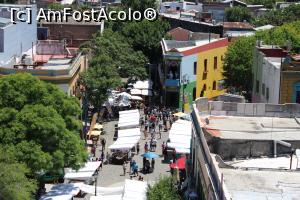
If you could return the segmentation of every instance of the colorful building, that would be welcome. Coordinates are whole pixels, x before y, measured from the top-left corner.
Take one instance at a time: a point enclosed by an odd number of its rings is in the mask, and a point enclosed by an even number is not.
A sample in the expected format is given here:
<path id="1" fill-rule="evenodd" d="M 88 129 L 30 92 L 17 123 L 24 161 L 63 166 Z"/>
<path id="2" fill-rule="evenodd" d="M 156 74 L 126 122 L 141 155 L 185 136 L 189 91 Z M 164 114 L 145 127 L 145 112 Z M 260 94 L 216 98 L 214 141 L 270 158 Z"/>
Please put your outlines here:
<path id="1" fill-rule="evenodd" d="M 21 58 L 16 60 L 10 65 L 0 66 L 0 77 L 11 74 L 20 73 L 29 73 L 37 77 L 41 80 L 49 82 L 55 84 L 61 88 L 66 94 L 71 95 L 79 95 L 79 86 L 78 81 L 80 72 L 81 72 L 87 69 L 87 64 L 88 62 L 86 56 L 80 53 L 78 48 L 66 48 L 63 42 L 59 41 L 47 40 L 42 41 L 38 41 L 33 47 L 23 54 Z"/>
<path id="2" fill-rule="evenodd" d="M 288 103 L 300 103 L 300 55 L 289 55 L 286 50 L 274 45 L 266 45 L 258 44 L 254 51 L 254 60 L 252 69 L 253 77 L 252 102 L 257 103 L 271 103 L 275 104 L 279 103 L 283 104 Z"/>
<path id="3" fill-rule="evenodd" d="M 209 40 L 209 39 L 197 41 L 188 41 L 162 40 L 163 56 L 164 60 L 163 67 L 159 71 L 162 77 L 161 76 L 164 94 L 162 94 L 164 101 L 167 106 L 175 107 L 188 112 L 192 103 L 197 97 L 204 96 L 211 99 L 216 97 L 224 93 L 224 89 L 222 87 L 223 58 L 228 46 L 228 41 L 226 37 L 221 39 L 215 39 Z"/>

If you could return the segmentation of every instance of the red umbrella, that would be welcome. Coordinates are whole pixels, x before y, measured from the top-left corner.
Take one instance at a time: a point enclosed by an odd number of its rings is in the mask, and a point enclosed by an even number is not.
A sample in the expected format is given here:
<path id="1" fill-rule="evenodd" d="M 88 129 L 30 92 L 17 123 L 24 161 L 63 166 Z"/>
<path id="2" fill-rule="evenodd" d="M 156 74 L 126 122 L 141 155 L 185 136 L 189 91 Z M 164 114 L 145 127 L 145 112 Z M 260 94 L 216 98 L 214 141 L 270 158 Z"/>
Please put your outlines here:
<path id="1" fill-rule="evenodd" d="M 170 164 L 170 166 L 173 170 L 175 168 L 181 169 L 185 169 L 185 167 L 186 157 L 182 157 L 178 159 L 177 159 L 176 163 L 174 163 Z"/>

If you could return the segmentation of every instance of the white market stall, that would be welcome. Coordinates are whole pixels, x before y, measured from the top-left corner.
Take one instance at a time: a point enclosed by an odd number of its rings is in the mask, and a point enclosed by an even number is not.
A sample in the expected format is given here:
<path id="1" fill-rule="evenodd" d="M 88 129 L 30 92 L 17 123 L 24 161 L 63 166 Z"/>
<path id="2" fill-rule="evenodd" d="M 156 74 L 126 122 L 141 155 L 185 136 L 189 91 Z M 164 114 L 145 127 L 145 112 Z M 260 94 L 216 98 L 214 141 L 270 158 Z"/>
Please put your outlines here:
<path id="1" fill-rule="evenodd" d="M 104 195 L 102 196 L 111 195 L 121 195 L 123 192 L 124 186 L 119 186 L 121 187 L 96 187 L 97 193 L 97 195 Z M 83 184 L 80 188 L 82 192 L 90 194 L 95 194 L 95 186 L 91 185 Z"/>
<path id="2" fill-rule="evenodd" d="M 72 170 L 65 174 L 64 179 L 69 180 L 79 180 L 83 181 L 91 179 L 96 171 L 97 170 L 99 169 L 101 162 L 102 161 L 98 161 L 94 162 L 89 162 L 85 163 L 85 165 L 77 171 L 73 170 Z"/>
<path id="3" fill-rule="evenodd" d="M 136 89 L 152 89 L 152 85 L 153 85 L 152 81 L 146 80 L 144 81 L 137 81 L 137 82 L 133 84 L 133 88 Z"/>
<path id="4" fill-rule="evenodd" d="M 140 134 L 139 136 L 125 137 L 118 138 L 114 143 L 114 144 L 111 145 L 107 148 L 114 150 L 129 150 L 133 148 L 138 142 L 140 138 Z"/>
<path id="5" fill-rule="evenodd" d="M 192 125 L 190 121 L 182 120 L 178 120 L 173 123 L 171 128 L 169 132 L 169 138 L 170 142 L 167 143 L 167 146 L 171 148 L 174 148 L 177 153 L 188 154 L 190 153 L 190 148 L 192 129 Z"/>
<path id="6" fill-rule="evenodd" d="M 83 181 L 90 180 L 93 176 L 94 172 L 71 172 L 67 173 L 64 177 L 64 179 L 69 180 Z"/>
<path id="7" fill-rule="evenodd" d="M 98 168 L 99 170 L 100 164 L 101 166 L 101 161 L 96 161 L 94 162 L 86 162 L 84 166 L 77 171 L 76 170 L 72 170 L 69 172 L 95 172 Z"/>
<path id="8" fill-rule="evenodd" d="M 138 89 L 134 89 L 136 88 L 130 90 L 131 95 L 141 95 L 142 94 L 142 90 Z"/>
<path id="9" fill-rule="evenodd" d="M 141 135 L 140 130 L 140 128 L 133 128 L 131 129 L 123 129 L 118 131 L 118 138 L 125 137 L 139 136 Z"/>
<path id="10" fill-rule="evenodd" d="M 135 110 L 121 111 L 119 112 L 119 116 L 118 127 L 122 129 L 129 128 L 135 128 L 139 126 L 140 116 L 139 112 L 136 108 Z"/>
<path id="11" fill-rule="evenodd" d="M 122 200 L 122 196 L 121 194 L 119 195 L 102 195 L 92 196 L 91 195 L 90 200 Z"/>
<path id="12" fill-rule="evenodd" d="M 80 187 L 84 184 L 82 183 L 75 183 L 73 184 L 59 184 L 55 185 L 51 188 L 49 192 L 48 192 L 39 199 L 41 200 L 70 200 L 80 192 Z"/>
<path id="13" fill-rule="evenodd" d="M 123 195 L 122 200 L 146 200 L 147 198 L 146 194 L 147 192 L 147 187 L 148 187 L 146 182 L 141 181 L 133 180 L 126 179 L 125 182 L 124 191 Z"/>
<path id="14" fill-rule="evenodd" d="M 113 194 L 108 192 L 102 192 L 101 194 L 101 189 L 106 191 L 106 188 L 105 188 L 97 187 L 97 194 L 99 193 L 99 195 L 90 197 L 90 200 L 146 200 L 147 198 L 146 194 L 147 192 L 147 186 L 148 188 L 147 182 L 125 179 L 125 183 L 124 186 L 110 189 L 108 190 L 116 190 L 117 192 Z M 93 194 L 94 193 L 94 187 L 92 186 L 93 188 L 91 188 L 89 193 Z M 92 192 L 93 189 L 93 193 Z"/>

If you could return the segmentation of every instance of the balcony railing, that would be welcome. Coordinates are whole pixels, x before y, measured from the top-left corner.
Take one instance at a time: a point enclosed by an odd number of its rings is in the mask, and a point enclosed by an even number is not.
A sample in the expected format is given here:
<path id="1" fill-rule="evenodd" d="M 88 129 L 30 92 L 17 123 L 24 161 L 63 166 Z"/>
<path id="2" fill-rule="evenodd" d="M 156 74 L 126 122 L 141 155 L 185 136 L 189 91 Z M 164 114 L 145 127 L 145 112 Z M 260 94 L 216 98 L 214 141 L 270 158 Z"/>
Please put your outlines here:
<path id="1" fill-rule="evenodd" d="M 180 82 L 179 79 L 166 79 L 165 82 L 165 86 L 170 87 L 179 87 Z"/>
<path id="2" fill-rule="evenodd" d="M 81 54 L 79 54 L 74 58 L 73 58 L 72 62 L 68 68 L 66 69 L 59 69 L 59 67 L 58 65 L 58 69 L 39 69 L 31 67 L 27 68 L 14 68 L 0 67 L 0 74 L 2 75 L 6 75 L 13 74 L 21 72 L 26 72 L 31 74 L 35 76 L 49 76 L 53 77 L 60 76 L 71 76 L 71 78 L 76 71 L 77 71 L 80 66 L 80 62 L 79 60 L 81 56 Z"/>

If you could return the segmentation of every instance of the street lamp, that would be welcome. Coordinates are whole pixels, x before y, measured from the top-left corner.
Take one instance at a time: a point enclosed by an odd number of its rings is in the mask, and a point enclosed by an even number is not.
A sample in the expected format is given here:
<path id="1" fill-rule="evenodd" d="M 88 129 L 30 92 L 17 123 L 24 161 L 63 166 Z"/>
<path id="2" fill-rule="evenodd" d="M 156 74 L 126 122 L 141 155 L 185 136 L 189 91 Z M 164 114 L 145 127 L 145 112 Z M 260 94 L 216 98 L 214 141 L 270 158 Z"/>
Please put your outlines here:
<path id="1" fill-rule="evenodd" d="M 185 74 L 182 76 L 181 83 L 183 89 L 182 92 L 182 112 L 184 112 L 185 98 L 185 91 L 186 87 L 189 82 L 189 79 L 188 74 Z"/>
<path id="2" fill-rule="evenodd" d="M 95 196 L 97 196 L 97 176 L 99 175 L 95 175 Z"/>

